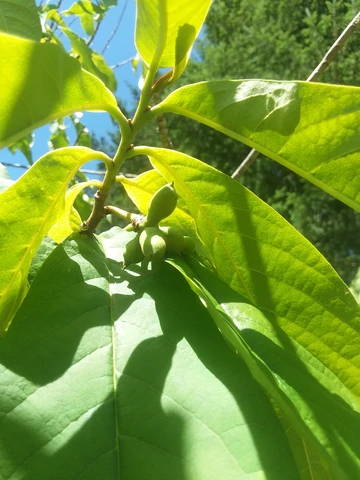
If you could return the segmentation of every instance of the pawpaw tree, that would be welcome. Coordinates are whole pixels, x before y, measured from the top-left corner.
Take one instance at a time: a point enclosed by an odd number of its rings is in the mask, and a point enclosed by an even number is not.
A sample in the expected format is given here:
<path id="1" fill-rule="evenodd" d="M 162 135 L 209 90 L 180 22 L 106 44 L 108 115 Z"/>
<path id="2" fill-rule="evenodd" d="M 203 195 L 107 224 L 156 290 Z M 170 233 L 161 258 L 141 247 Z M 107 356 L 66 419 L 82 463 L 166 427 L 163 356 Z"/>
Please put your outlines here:
<path id="1" fill-rule="evenodd" d="M 353 208 L 359 211 L 359 142 L 360 88 L 297 81 L 241 80 L 206 81 L 181 87 L 154 105 L 154 96 L 181 76 L 189 60 L 191 49 L 210 7 L 210 0 L 184 0 L 181 9 L 175 0 L 138 1 L 135 43 L 146 75 L 134 117 L 127 120 L 108 84 L 82 57 L 73 58 L 48 35 L 42 35 L 35 5 L 22 22 L 1 22 L 0 147 L 11 145 L 39 126 L 79 111 L 106 111 L 119 126 L 121 138 L 114 158 L 84 146 L 62 147 L 43 155 L 24 175 L 0 194 L 0 324 L 3 337 L 0 341 L 1 386 L 0 409 L 0 474 L 2 479 L 174 479 L 178 480 L 245 479 L 353 479 L 360 477 L 359 452 L 359 307 L 350 290 L 316 248 L 266 203 L 235 180 L 197 159 L 175 150 L 136 145 L 136 139 L 143 126 L 164 113 L 182 115 L 202 123 L 267 155 Z M 95 194 L 91 215 L 83 219 L 75 207 L 76 196 L 90 185 L 87 181 L 68 186 L 82 165 L 93 159 L 103 162 L 106 173 Z M 153 168 L 131 180 L 119 174 L 122 165 L 140 155 L 147 157 Z M 131 212 L 107 202 L 113 186 L 120 185 L 139 210 Z M 118 215 L 127 225 L 99 232 L 98 223 L 108 214 Z M 18 18 L 20 1 L 6 3 L 6 19 Z M 87 16 L 82 21 L 91 30 Z M 61 24 L 52 10 L 51 18 Z"/>

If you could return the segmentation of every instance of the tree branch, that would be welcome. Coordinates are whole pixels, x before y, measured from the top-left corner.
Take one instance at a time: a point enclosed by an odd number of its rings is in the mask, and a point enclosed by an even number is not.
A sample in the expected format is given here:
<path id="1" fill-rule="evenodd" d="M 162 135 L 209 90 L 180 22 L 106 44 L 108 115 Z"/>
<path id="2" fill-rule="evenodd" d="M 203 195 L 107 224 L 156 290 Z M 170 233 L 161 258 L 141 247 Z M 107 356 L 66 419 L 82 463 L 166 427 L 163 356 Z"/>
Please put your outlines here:
<path id="1" fill-rule="evenodd" d="M 307 78 L 306 81 L 311 82 L 316 81 L 321 74 L 325 71 L 338 52 L 344 45 L 353 32 L 360 24 L 360 12 L 358 12 L 325 54 L 320 62 Z M 233 173 L 230 178 L 237 178 L 247 170 L 255 161 L 259 154 L 256 149 L 252 149 L 246 157 Z"/>
<path id="2" fill-rule="evenodd" d="M 83 174 L 87 174 L 101 176 L 105 175 L 106 171 L 101 170 L 83 169 L 78 170 Z M 2 161 L 1 164 L 7 167 L 24 169 L 27 170 L 31 167 L 23 164 L 7 162 Z M 129 173 L 125 173 L 119 172 L 119 174 L 128 178 L 135 178 L 137 175 Z"/>
<path id="3" fill-rule="evenodd" d="M 98 32 L 100 26 L 104 18 L 104 16 L 103 16 L 97 21 L 96 26 L 93 33 L 86 42 L 86 44 L 89 48 L 90 47 L 96 36 Z"/>
<path id="4" fill-rule="evenodd" d="M 102 56 L 107 49 L 115 36 L 120 26 L 127 7 L 128 2 L 129 1 L 125 0 L 123 7 L 121 11 L 115 27 L 111 33 L 102 50 L 101 51 Z"/>
<path id="5" fill-rule="evenodd" d="M 358 12 L 325 54 L 321 61 L 317 66 L 307 78 L 306 81 L 310 82 L 316 80 L 324 72 L 338 52 L 344 45 L 355 29 L 359 26 L 360 22 L 360 12 Z"/>
<path id="6" fill-rule="evenodd" d="M 254 149 L 252 149 L 241 163 L 236 169 L 231 176 L 231 178 L 236 178 L 239 176 L 253 164 L 259 155 L 258 151 Z"/>

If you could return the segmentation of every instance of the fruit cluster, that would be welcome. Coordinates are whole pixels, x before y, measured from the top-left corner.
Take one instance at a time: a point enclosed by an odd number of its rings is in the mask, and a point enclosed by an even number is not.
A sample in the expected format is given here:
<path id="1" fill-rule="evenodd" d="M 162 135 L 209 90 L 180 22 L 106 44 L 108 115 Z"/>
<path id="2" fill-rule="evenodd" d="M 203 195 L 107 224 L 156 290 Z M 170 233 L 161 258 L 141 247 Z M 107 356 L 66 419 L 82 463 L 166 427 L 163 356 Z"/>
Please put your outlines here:
<path id="1" fill-rule="evenodd" d="M 195 248 L 194 241 L 191 237 L 180 234 L 175 228 L 166 226 L 159 226 L 159 223 L 173 213 L 176 207 L 177 201 L 177 194 L 172 184 L 166 184 L 157 191 L 153 196 L 151 200 L 147 216 L 137 226 L 138 235 L 126 245 L 124 253 L 124 268 L 132 264 L 141 262 L 146 269 L 151 263 L 151 269 L 156 269 L 167 255 L 179 255 L 192 252 Z"/>

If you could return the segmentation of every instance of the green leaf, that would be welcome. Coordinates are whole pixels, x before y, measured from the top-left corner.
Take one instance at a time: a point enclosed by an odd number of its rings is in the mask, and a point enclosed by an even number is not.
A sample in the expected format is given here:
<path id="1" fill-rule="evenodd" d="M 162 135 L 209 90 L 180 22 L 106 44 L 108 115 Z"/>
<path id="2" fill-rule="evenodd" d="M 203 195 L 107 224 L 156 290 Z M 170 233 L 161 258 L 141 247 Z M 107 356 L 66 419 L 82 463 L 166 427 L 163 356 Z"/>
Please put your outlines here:
<path id="1" fill-rule="evenodd" d="M 352 292 L 357 301 L 360 303 L 360 271 L 359 269 L 356 273 L 355 277 L 352 280 L 350 284 L 350 289 Z"/>
<path id="2" fill-rule="evenodd" d="M 185 68 L 190 55 L 193 43 L 198 35 L 211 4 L 211 0 L 182 0 L 180 9 L 178 1 L 172 0 L 158 0 L 150 2 L 148 1 L 137 0 L 137 18 L 135 39 L 136 47 L 146 64 L 150 65 L 157 52 L 160 43 L 164 44 L 160 57 L 159 67 L 171 67 L 176 70 L 176 78 L 180 75 Z"/>
<path id="3" fill-rule="evenodd" d="M 14 153 L 19 150 L 21 151 L 30 165 L 33 164 L 32 145 L 33 147 L 34 138 L 34 134 L 30 133 L 25 136 L 21 138 L 14 143 L 8 146 L 8 148 L 11 153 Z"/>
<path id="4" fill-rule="evenodd" d="M 18 36 L 28 38 L 32 40 L 40 40 L 42 34 L 39 16 L 37 10 L 34 0 L 0 0 L 0 30 L 7 33 Z M 4 50 L 1 49 L 3 55 Z"/>
<path id="5" fill-rule="evenodd" d="M 311 363 L 316 367 L 311 357 L 303 350 L 296 351 L 290 341 L 284 334 L 278 335 L 269 317 L 218 279 L 209 269 L 205 268 L 194 259 L 190 267 L 178 259 L 169 262 L 182 273 L 190 286 L 206 305 L 217 326 L 226 340 L 247 365 L 254 376 L 263 387 L 277 407 L 276 410 L 282 420 L 299 465 L 302 470 L 302 478 L 311 480 L 316 479 L 340 479 L 357 478 L 360 472 L 360 446 L 357 438 L 360 425 L 360 415 L 330 392 L 334 389 L 333 380 L 329 378 L 325 389 L 319 384 L 316 378 L 324 375 L 323 364 L 318 364 L 318 375 L 313 375 L 306 366 Z"/>
<path id="6" fill-rule="evenodd" d="M 171 150 L 143 147 L 138 149 L 138 154 L 147 154 L 152 164 L 168 182 L 173 182 L 176 190 L 195 220 L 198 234 L 219 277 L 233 289 L 244 296 L 251 303 L 262 310 L 270 319 L 280 339 L 284 335 L 298 352 L 306 351 L 308 367 L 320 384 L 324 384 L 331 378 L 332 393 L 337 394 L 355 410 L 360 412 L 360 384 L 358 380 L 360 372 L 360 310 L 352 294 L 331 266 L 312 244 L 308 241 L 275 211 L 242 185 L 215 169 L 187 155 Z"/>
<path id="7" fill-rule="evenodd" d="M 66 131 L 67 127 L 65 124 L 63 119 L 59 120 L 55 120 L 50 127 L 51 135 L 48 143 L 49 147 L 53 150 L 69 146 L 69 139 Z"/>
<path id="8" fill-rule="evenodd" d="M 32 260 L 32 262 L 29 270 L 28 277 L 29 285 L 33 282 L 40 269 L 46 260 L 53 250 L 57 247 L 57 243 L 47 236 L 45 236 Z"/>
<path id="9" fill-rule="evenodd" d="M 103 253 L 94 239 L 84 236 L 76 236 L 53 251 L 38 274 L 9 334 L 0 343 L 0 430 L 0 469 L 3 476 L 15 480 L 22 478 L 61 480 L 143 480 L 147 478 L 162 480 L 218 480 L 241 480 L 269 478 L 295 480 L 299 478 L 285 437 L 271 406 L 245 366 L 225 345 L 208 315 L 177 272 L 165 266 L 156 274 L 140 276 L 133 271 L 123 272 L 115 261 L 110 261 L 108 269 Z M 100 239 L 114 260 L 119 260 L 123 244 L 131 237 L 114 228 Z"/>
<path id="10" fill-rule="evenodd" d="M 69 182 L 73 177 L 80 166 L 90 160 L 108 158 L 102 153 L 93 151 L 83 147 L 72 147 L 58 150 L 45 155 L 40 159 L 15 183 L 6 190 L 0 194 L 0 256 L 1 260 L 0 281 L 0 331 L 6 331 L 27 292 L 27 276 L 31 261 L 43 238 L 56 220 Z"/>
<path id="11" fill-rule="evenodd" d="M 0 73 L 2 80 L 2 87 L 0 91 L 0 148 L 12 143 L 40 125 L 65 116 L 76 111 L 84 110 L 97 111 L 107 111 L 115 117 L 119 114 L 116 99 L 100 80 L 89 73 L 81 69 L 79 63 L 74 59 L 70 57 L 58 46 L 51 44 L 42 44 L 0 33 Z"/>
<path id="12" fill-rule="evenodd" d="M 6 167 L 0 163 L 0 192 L 4 190 L 10 186 L 14 182 L 11 179 Z"/>
<path id="13" fill-rule="evenodd" d="M 63 12 L 64 15 L 76 15 L 79 19 L 82 27 L 87 35 L 92 35 L 94 32 L 94 16 L 96 15 L 96 11 L 94 10 L 94 6 L 91 1 L 87 0 L 81 0 L 76 2 L 68 9 Z"/>
<path id="14" fill-rule="evenodd" d="M 79 60 L 85 69 L 96 76 L 101 79 L 110 90 L 115 91 L 117 87 L 116 79 L 113 71 L 107 64 L 103 56 L 93 51 L 86 43 L 83 39 L 67 28 L 62 28 L 62 30 L 68 37 L 71 43 L 72 49 L 74 54 L 79 57 Z"/>
<path id="15" fill-rule="evenodd" d="M 117 5 L 117 0 L 101 0 L 101 4 L 106 8 L 109 8 L 113 6 Z"/>
<path id="16" fill-rule="evenodd" d="M 76 145 L 85 146 L 91 148 L 92 146 L 92 138 L 87 127 L 80 121 L 77 115 L 71 115 L 70 118 L 75 129 L 77 137 L 76 140 Z"/>
<path id="17" fill-rule="evenodd" d="M 89 181 L 78 183 L 69 188 L 65 195 L 65 199 L 58 219 L 48 232 L 48 234 L 55 242 L 60 243 L 64 241 L 69 236 L 74 232 L 79 232 L 82 224 L 82 218 L 74 207 L 74 204 L 78 196 L 83 190 L 92 186 L 101 186 L 101 182 L 94 180 L 89 180 Z"/>
<path id="18" fill-rule="evenodd" d="M 44 7 L 43 15 L 44 15 L 46 21 L 49 22 L 49 21 L 53 22 L 59 26 L 67 27 L 62 16 L 59 12 L 56 6 L 57 5 L 50 5 L 46 7 Z M 56 39 L 54 33 L 50 27 L 47 27 L 47 32 L 52 40 Z"/>
<path id="19" fill-rule="evenodd" d="M 360 88 L 344 86 L 302 82 L 285 82 L 261 80 L 230 80 L 205 82 L 183 87 L 170 94 L 159 106 L 152 110 L 157 113 L 172 112 L 187 116 L 207 125 L 254 148 L 300 175 L 356 210 L 360 211 L 360 176 L 354 174 L 360 167 Z"/>
<path id="20" fill-rule="evenodd" d="M 125 187 L 126 192 L 132 201 L 143 215 L 147 215 L 150 202 L 155 192 L 168 182 L 155 170 L 149 170 L 133 179 L 122 176 L 117 176 L 117 181 Z M 178 199 L 177 207 L 172 214 L 159 224 L 172 226 L 184 234 L 196 236 L 194 221 L 188 212 L 186 211 L 184 203 L 181 199 Z"/>

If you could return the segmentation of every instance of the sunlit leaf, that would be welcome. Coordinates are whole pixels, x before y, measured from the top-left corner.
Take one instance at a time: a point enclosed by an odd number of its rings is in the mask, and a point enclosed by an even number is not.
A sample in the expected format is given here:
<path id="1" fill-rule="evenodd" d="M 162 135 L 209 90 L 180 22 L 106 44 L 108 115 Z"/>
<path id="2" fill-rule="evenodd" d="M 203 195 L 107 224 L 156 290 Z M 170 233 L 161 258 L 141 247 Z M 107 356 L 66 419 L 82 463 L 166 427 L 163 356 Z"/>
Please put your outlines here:
<path id="1" fill-rule="evenodd" d="M 356 273 L 355 277 L 353 279 L 350 284 L 350 289 L 357 300 L 360 304 L 360 271 L 359 269 Z"/>
<path id="2" fill-rule="evenodd" d="M 360 169 L 360 88 L 356 87 L 300 82 L 285 82 L 261 80 L 231 80 L 204 82 L 183 87 L 170 94 L 159 106 L 153 109 L 156 113 L 169 112 L 177 113 L 192 118 L 247 144 L 292 170 L 356 210 L 360 211 L 360 176 L 353 173 Z"/>
<path id="3" fill-rule="evenodd" d="M 160 43 L 164 44 L 160 59 L 159 67 L 171 67 L 176 70 L 176 77 L 180 75 L 186 66 L 191 50 L 193 43 L 198 35 L 206 16 L 212 0 L 186 0 L 182 1 L 180 6 L 178 1 L 174 0 L 163 0 L 147 1 L 137 0 L 137 19 L 135 39 L 137 49 L 145 62 L 149 65 L 152 61 Z"/>
<path id="4" fill-rule="evenodd" d="M 90 133 L 88 129 L 79 119 L 76 115 L 71 115 L 70 118 L 75 129 L 77 137 L 75 141 L 76 146 L 77 145 L 84 146 L 91 148 L 92 146 L 92 139 Z"/>
<path id="5" fill-rule="evenodd" d="M 88 161 L 95 159 L 103 159 L 106 155 L 81 147 L 71 147 L 62 149 L 49 153 L 41 158 L 15 183 L 6 190 L 0 194 L 0 256 L 1 260 L 0 279 L 0 331 L 6 330 L 27 292 L 27 275 L 31 261 L 43 238 L 56 220 L 69 182 L 73 177 L 80 166 Z"/>
<path id="6" fill-rule="evenodd" d="M 144 147 L 138 150 L 138 154 L 147 154 L 152 164 L 168 182 L 173 182 L 176 190 L 195 220 L 198 234 L 218 275 L 232 288 L 267 315 L 281 339 L 281 331 L 288 337 L 295 350 L 306 351 L 308 356 L 307 367 L 322 385 L 330 378 L 331 392 L 338 395 L 356 411 L 360 411 L 360 311 L 357 303 L 349 290 L 323 256 L 298 232 L 274 210 L 235 180 L 202 162 L 179 152 L 163 149 Z"/>
<path id="7" fill-rule="evenodd" d="M 69 146 L 69 139 L 66 130 L 67 128 L 63 120 L 56 121 L 50 126 L 51 134 L 48 144 L 49 148 L 53 150 Z"/>
<path id="8" fill-rule="evenodd" d="M 2 86 L 0 90 L 0 148 L 12 143 L 40 125 L 65 116 L 76 111 L 86 110 L 95 111 L 107 111 L 116 117 L 118 113 L 116 99 L 100 80 L 89 73 L 81 69 L 79 63 L 74 59 L 70 57 L 59 47 L 50 43 L 42 44 L 0 33 L 0 73 L 2 81 Z"/>
<path id="9" fill-rule="evenodd" d="M 0 31 L 2 31 L 10 34 L 35 40 L 40 40 L 41 36 L 41 29 L 40 20 L 34 0 L 0 0 Z M 1 48 L 2 56 L 4 51 Z"/>
<path id="10" fill-rule="evenodd" d="M 72 49 L 74 54 L 79 57 L 79 60 L 84 68 L 88 71 L 101 79 L 110 90 L 115 91 L 117 86 L 115 76 L 111 68 L 107 64 L 103 56 L 93 51 L 86 43 L 83 39 L 67 28 L 62 28 L 63 32 L 67 35 L 71 43 Z"/>
<path id="11" fill-rule="evenodd" d="M 95 28 L 95 18 L 100 15 L 104 13 L 104 8 L 93 3 L 89 0 L 80 0 L 71 5 L 68 9 L 63 12 L 64 15 L 76 15 L 79 19 L 82 27 L 87 35 L 93 35 Z"/>
<path id="12" fill-rule="evenodd" d="M 360 426 L 360 415 L 334 395 L 330 393 L 333 388 L 333 380 L 330 375 L 327 379 L 322 363 L 316 364 L 306 350 L 298 349 L 284 333 L 277 331 L 269 317 L 218 279 L 214 274 L 193 258 L 191 268 L 183 261 L 177 259 L 169 262 L 182 273 L 190 286 L 206 305 L 217 326 L 224 337 L 233 349 L 242 359 L 276 405 L 276 410 L 283 423 L 295 456 L 301 469 L 301 478 L 310 480 L 335 478 L 339 479 L 356 478 L 360 472 L 360 447 L 357 439 Z M 325 376 L 325 389 L 316 379 Z M 307 368 L 312 363 L 312 369 Z"/>
<path id="13" fill-rule="evenodd" d="M 79 232 L 82 224 L 82 218 L 74 207 L 75 202 L 77 197 L 83 190 L 92 186 L 101 186 L 101 182 L 94 180 L 88 180 L 90 181 L 78 183 L 69 188 L 65 195 L 65 199 L 58 219 L 48 232 L 49 237 L 50 237 L 59 244 L 74 232 Z"/>
<path id="14" fill-rule="evenodd" d="M 79 235 L 59 246 L 47 260 L 33 282 L 30 292 L 6 338 L 0 341 L 0 431 L 0 469 L 3 477 L 61 480 L 142 480 L 146 479 L 199 480 L 242 480 L 268 478 L 298 480 L 299 476 L 282 429 L 269 402 L 244 365 L 226 346 L 205 310 L 177 272 L 166 266 L 155 274 L 140 275 L 132 271 L 123 272 L 118 263 L 124 243 L 132 237 L 115 228 L 100 239 L 106 252 L 111 251 L 112 262 L 105 259 L 103 251 L 93 238 Z"/>
<path id="15" fill-rule="evenodd" d="M 44 15 L 46 20 L 49 21 L 56 23 L 57 25 L 65 27 L 67 25 L 66 24 L 62 16 L 57 9 L 55 5 L 48 5 L 50 6 L 44 8 Z M 47 30 L 49 34 L 51 29 L 49 26 Z"/>

